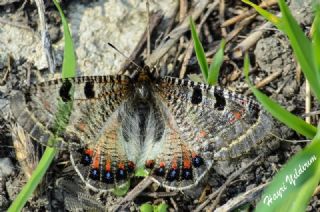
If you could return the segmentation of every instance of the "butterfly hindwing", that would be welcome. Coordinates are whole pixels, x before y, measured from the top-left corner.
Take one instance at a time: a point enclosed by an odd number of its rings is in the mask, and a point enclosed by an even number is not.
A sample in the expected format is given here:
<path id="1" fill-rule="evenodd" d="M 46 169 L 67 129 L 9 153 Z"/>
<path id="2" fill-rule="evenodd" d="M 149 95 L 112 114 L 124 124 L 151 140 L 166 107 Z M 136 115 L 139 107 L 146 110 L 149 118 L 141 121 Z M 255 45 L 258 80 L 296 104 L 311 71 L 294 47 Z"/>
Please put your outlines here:
<path id="1" fill-rule="evenodd" d="M 166 163 L 157 164 L 159 167 L 153 172 L 157 180 L 165 186 L 179 189 L 188 188 L 196 184 L 207 172 L 211 167 L 215 160 L 224 160 L 238 157 L 247 152 L 261 140 L 272 129 L 272 123 L 271 119 L 260 107 L 257 103 L 250 99 L 221 88 L 186 80 L 176 79 L 178 78 L 165 77 L 156 84 L 155 95 L 163 109 L 164 119 L 166 120 L 165 135 L 165 140 L 163 150 L 158 157 L 167 158 Z M 162 165 L 165 165 L 166 171 L 161 177 L 158 173 Z M 175 179 L 170 181 L 170 176 Z"/>
<path id="2" fill-rule="evenodd" d="M 135 168 L 135 164 L 127 153 L 124 144 L 122 133 L 121 123 L 119 121 L 119 110 L 118 108 L 105 124 L 103 130 L 99 136 L 97 136 L 95 142 L 86 145 L 78 151 L 71 151 L 70 154 L 71 161 L 76 171 L 80 177 L 86 184 L 89 187 L 94 190 L 111 190 L 115 187 L 120 187 L 126 183 L 129 178 L 133 173 Z"/>

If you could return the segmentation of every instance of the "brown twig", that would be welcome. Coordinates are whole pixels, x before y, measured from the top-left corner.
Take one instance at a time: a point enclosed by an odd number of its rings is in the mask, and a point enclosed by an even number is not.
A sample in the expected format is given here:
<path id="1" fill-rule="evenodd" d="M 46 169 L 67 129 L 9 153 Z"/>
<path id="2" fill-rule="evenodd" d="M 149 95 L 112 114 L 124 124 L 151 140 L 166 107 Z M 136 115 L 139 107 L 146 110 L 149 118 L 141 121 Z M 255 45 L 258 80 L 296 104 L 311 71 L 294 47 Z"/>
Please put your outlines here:
<path id="1" fill-rule="evenodd" d="M 242 41 L 233 49 L 232 57 L 236 59 L 242 57 L 244 53 L 245 52 L 251 47 L 256 44 L 256 43 L 261 37 L 267 28 L 273 27 L 272 26 L 272 24 L 270 22 L 266 22 Z"/>
<path id="2" fill-rule="evenodd" d="M 34 32 L 34 30 L 33 29 L 26 25 L 24 25 L 18 22 L 10 21 L 4 18 L 0 17 L 0 23 L 10 25 L 18 28 L 25 29 L 29 31 Z"/>
<path id="3" fill-rule="evenodd" d="M 170 197 L 171 198 L 169 198 L 172 205 L 175 210 L 175 211 L 179 211 L 179 209 L 174 199 Z"/>
<path id="4" fill-rule="evenodd" d="M 179 192 L 177 191 L 173 191 L 169 192 L 155 192 L 141 193 L 141 196 L 145 196 L 150 197 L 157 199 L 159 198 L 168 197 L 176 196 Z"/>
<path id="5" fill-rule="evenodd" d="M 283 70 L 277 70 L 277 71 L 271 74 L 262 80 L 256 83 L 255 86 L 256 88 L 260 88 L 263 87 L 275 79 L 279 76 L 281 75 L 282 71 Z"/>
<path id="6" fill-rule="evenodd" d="M 11 72 L 12 68 L 12 61 L 13 59 L 11 55 L 9 53 L 7 61 L 7 70 L 5 72 L 4 76 L 3 76 L 1 80 L 0 78 L 0 83 L 1 87 L 3 84 L 4 86 L 6 82 L 10 72 Z"/>
<path id="7" fill-rule="evenodd" d="M 243 29 L 254 19 L 256 15 L 251 15 L 253 16 L 250 16 L 241 21 L 237 27 L 235 29 L 228 33 L 228 36 L 226 38 L 226 42 L 228 42 L 234 38 L 234 37 L 240 33 L 242 29 Z"/>
<path id="8" fill-rule="evenodd" d="M 255 9 L 253 8 L 249 10 L 240 14 L 240 15 L 234 17 L 222 23 L 221 27 L 226 27 L 236 23 L 244 19 L 257 13 Z M 267 0 L 260 3 L 259 7 L 266 8 L 271 6 L 275 4 L 277 4 L 277 0 Z"/>
<path id="9" fill-rule="evenodd" d="M 306 114 L 310 113 L 311 109 L 311 94 L 310 85 L 307 79 L 306 79 L 305 83 L 306 89 L 305 106 L 305 112 Z M 310 124 L 311 122 L 311 118 L 310 116 L 306 116 L 305 119 L 306 122 Z"/>
<path id="10" fill-rule="evenodd" d="M 193 45 L 194 47 L 192 40 L 191 41 L 190 39 L 189 44 L 184 57 L 180 71 L 179 77 L 182 78 L 183 78 L 186 72 L 187 65 L 189 60 L 192 55 L 193 49 Z M 197 34 L 199 34 L 200 30 L 207 19 L 214 9 L 215 9 L 219 2 L 219 0 L 215 0 L 209 7 L 207 11 L 203 17 L 201 21 L 197 27 L 196 32 L 197 30 Z"/>
<path id="11" fill-rule="evenodd" d="M 260 196 L 263 190 L 268 184 L 269 183 L 265 183 L 265 184 L 260 185 L 251 189 L 240 195 L 230 200 L 226 203 L 218 208 L 215 209 L 215 212 L 232 211 L 247 203 L 251 202 L 256 199 Z"/>
<path id="12" fill-rule="evenodd" d="M 224 0 L 220 0 L 219 9 L 219 22 L 222 23 L 223 23 L 225 19 L 225 14 L 224 16 L 225 10 L 225 2 Z M 221 27 L 221 33 L 222 37 L 226 38 L 225 37 L 227 36 L 227 32 L 225 27 Z"/>
<path id="13" fill-rule="evenodd" d="M 51 42 L 50 33 L 49 35 L 47 24 L 45 18 L 45 9 L 44 4 L 42 0 L 35 0 L 37 6 L 39 17 L 39 24 L 41 33 L 42 43 L 42 44 L 47 61 L 50 73 L 54 73 L 56 68 L 56 64 L 54 55 Z"/>
<path id="14" fill-rule="evenodd" d="M 153 182 L 152 177 L 148 176 L 149 177 L 146 177 L 125 196 L 112 210 L 113 211 L 121 211 L 125 209 L 128 205 L 128 203 L 134 199 L 136 197 L 146 188 Z"/>
<path id="15" fill-rule="evenodd" d="M 320 115 L 320 110 L 316 110 L 318 111 L 314 111 L 307 113 L 303 114 L 302 117 L 312 116 L 319 115 Z"/>
<path id="16" fill-rule="evenodd" d="M 150 4 L 149 0 L 146 1 L 147 15 L 147 57 L 149 57 L 151 52 L 151 38 L 150 23 Z"/>
<path id="17" fill-rule="evenodd" d="M 205 201 L 194 210 L 193 212 L 198 212 L 203 211 L 204 208 L 209 204 L 211 200 L 217 196 L 219 192 L 222 188 L 222 186 L 219 188 L 211 194 L 209 195 L 206 201 Z"/>
<path id="18" fill-rule="evenodd" d="M 241 30 L 245 28 L 245 26 L 247 26 L 255 16 L 255 15 L 248 17 L 240 22 L 238 26 L 230 32 L 228 34 L 226 38 L 226 43 L 228 43 L 237 35 L 241 32 Z M 216 46 L 216 47 L 206 53 L 206 57 L 209 57 L 216 53 L 216 52 L 219 47 L 220 46 Z M 226 49 L 230 48 L 227 44 L 224 51 L 229 51 Z"/>
<path id="19" fill-rule="evenodd" d="M 186 19 L 180 24 L 165 37 L 165 42 L 161 44 L 160 45 L 151 55 L 145 62 L 149 67 L 153 67 L 153 65 L 157 63 L 157 62 L 174 44 L 178 41 L 182 34 L 189 30 L 189 25 L 188 18 L 184 18 Z M 190 13 L 190 14 L 194 20 L 198 18 L 202 13 L 205 8 L 206 8 L 209 1 L 208 0 L 204 0 L 196 3 L 197 4 L 192 6 L 193 10 Z"/>
<path id="20" fill-rule="evenodd" d="M 180 0 L 179 3 L 180 1 L 179 8 L 179 22 L 181 23 L 186 17 L 188 7 L 188 3 L 187 0 Z M 180 48 L 183 45 L 184 41 L 184 37 L 180 37 L 179 46 Z"/>
<path id="21" fill-rule="evenodd" d="M 257 88 L 261 88 L 263 87 L 274 80 L 275 79 L 282 74 L 283 71 L 282 70 L 278 70 L 276 71 L 260 81 L 255 84 L 256 89 Z M 251 90 L 247 90 L 245 94 L 246 95 L 248 95 L 252 93 L 252 91 Z"/>
<path id="22" fill-rule="evenodd" d="M 217 205 L 220 200 L 220 198 L 222 194 L 230 183 L 236 178 L 242 174 L 243 174 L 244 171 L 251 166 L 262 157 L 260 155 L 256 157 L 256 158 L 246 165 L 230 175 L 226 181 L 219 189 L 209 196 L 207 200 L 200 205 L 195 209 L 195 212 L 199 212 L 203 210 L 203 209 L 212 199 L 216 197 L 215 201 L 214 201 L 209 210 L 209 211 L 213 211 L 213 210 Z"/>
<path id="23" fill-rule="evenodd" d="M 148 30 L 147 28 L 141 37 L 140 41 L 137 44 L 132 53 L 129 57 L 132 61 L 133 60 L 139 56 L 137 55 L 141 55 L 147 39 Z M 159 24 L 163 17 L 164 16 L 159 13 L 152 13 L 150 19 L 150 24 L 149 29 L 150 33 L 152 33 L 156 26 Z M 130 60 L 126 60 L 120 69 L 120 73 L 122 73 L 122 74 L 128 69 L 129 69 L 131 62 Z"/>
<path id="24" fill-rule="evenodd" d="M 242 174 L 246 169 L 250 167 L 257 161 L 261 158 L 261 155 L 259 155 L 253 160 L 249 163 L 232 174 L 230 175 L 222 187 L 222 188 L 219 192 L 216 198 L 210 208 L 213 209 L 217 206 L 220 200 L 222 194 L 230 183 L 236 178 Z"/>

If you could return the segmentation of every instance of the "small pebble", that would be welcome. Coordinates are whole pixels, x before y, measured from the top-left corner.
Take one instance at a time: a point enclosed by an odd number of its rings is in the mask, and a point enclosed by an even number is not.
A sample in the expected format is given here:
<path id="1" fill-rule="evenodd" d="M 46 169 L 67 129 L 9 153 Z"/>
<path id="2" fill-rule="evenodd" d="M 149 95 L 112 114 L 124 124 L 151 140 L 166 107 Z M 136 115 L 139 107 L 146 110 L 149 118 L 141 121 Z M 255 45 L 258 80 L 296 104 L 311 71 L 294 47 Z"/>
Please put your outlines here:
<path id="1" fill-rule="evenodd" d="M 14 167 L 10 159 L 8 158 L 0 158 L 0 177 L 6 177 L 12 174 L 13 174 L 14 170 Z"/>

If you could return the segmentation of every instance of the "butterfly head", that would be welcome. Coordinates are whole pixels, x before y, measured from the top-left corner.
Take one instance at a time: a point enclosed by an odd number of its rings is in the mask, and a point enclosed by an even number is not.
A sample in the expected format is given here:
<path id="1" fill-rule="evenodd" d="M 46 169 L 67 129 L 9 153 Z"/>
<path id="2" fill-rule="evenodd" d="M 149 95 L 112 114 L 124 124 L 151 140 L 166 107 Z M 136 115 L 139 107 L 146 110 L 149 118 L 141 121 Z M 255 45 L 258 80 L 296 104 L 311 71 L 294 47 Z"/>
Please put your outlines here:
<path id="1" fill-rule="evenodd" d="M 152 88 L 151 84 L 154 80 L 154 79 L 150 71 L 150 67 L 146 66 L 138 72 L 134 79 L 135 83 L 135 97 L 140 99 L 142 100 L 146 100 L 150 98 L 151 96 L 151 92 Z"/>

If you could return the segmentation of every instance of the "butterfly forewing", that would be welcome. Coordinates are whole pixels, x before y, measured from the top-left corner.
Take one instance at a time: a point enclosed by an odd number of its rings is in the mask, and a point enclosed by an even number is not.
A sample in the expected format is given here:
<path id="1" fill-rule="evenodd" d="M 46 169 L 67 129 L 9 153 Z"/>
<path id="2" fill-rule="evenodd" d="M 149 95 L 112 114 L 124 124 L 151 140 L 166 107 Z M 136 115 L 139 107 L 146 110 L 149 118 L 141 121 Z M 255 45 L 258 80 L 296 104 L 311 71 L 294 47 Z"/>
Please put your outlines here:
<path id="1" fill-rule="evenodd" d="M 62 148 L 66 148 L 68 144 L 67 140 L 71 139 L 89 143 L 97 136 L 94 135 L 100 131 L 103 127 L 103 120 L 107 120 L 122 101 L 126 99 L 129 94 L 128 90 L 130 86 L 129 77 L 120 76 L 103 76 L 81 77 L 66 79 L 59 79 L 46 82 L 31 86 L 24 92 L 19 91 L 12 97 L 10 105 L 12 113 L 15 119 L 30 135 L 30 136 L 43 145 L 48 145 L 48 140 L 55 132 L 57 121 L 59 118 L 58 107 L 60 101 L 65 102 L 72 101 L 71 113 L 68 118 L 69 119 L 66 127 L 64 133 L 56 135 L 58 142 L 53 144 Z"/>

